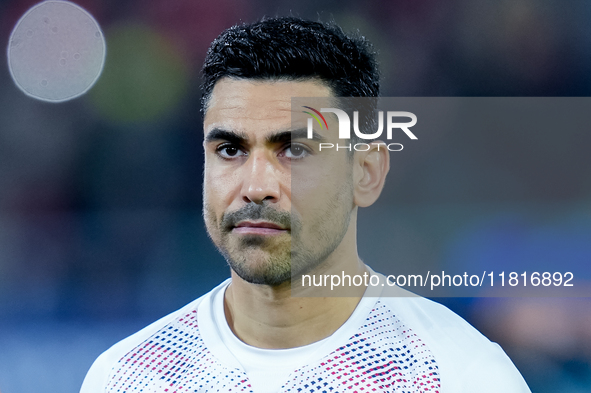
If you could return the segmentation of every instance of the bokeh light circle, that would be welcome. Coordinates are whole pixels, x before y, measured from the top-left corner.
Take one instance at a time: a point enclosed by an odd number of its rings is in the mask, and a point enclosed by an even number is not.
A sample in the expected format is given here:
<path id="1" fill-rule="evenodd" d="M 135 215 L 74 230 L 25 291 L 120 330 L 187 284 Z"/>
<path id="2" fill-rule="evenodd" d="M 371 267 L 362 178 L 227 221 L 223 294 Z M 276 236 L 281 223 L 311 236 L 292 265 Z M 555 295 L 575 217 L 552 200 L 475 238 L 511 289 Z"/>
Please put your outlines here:
<path id="1" fill-rule="evenodd" d="M 46 102 L 62 102 L 78 97 L 88 91 L 99 78 L 105 62 L 106 46 L 103 34 L 96 20 L 85 10 L 71 2 L 60 0 L 58 1 L 45 1 L 30 8 L 15 25 L 10 37 L 7 50 L 8 64 L 11 75 L 17 87 L 29 96 Z"/>

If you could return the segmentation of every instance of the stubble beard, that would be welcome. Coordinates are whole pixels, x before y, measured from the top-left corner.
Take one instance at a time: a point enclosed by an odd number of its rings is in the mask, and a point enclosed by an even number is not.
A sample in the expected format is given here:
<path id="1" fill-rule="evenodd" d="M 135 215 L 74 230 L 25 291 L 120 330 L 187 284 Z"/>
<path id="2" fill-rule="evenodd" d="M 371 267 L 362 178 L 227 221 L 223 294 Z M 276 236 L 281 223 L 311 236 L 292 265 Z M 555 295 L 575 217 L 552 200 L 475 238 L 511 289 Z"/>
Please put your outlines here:
<path id="1" fill-rule="evenodd" d="M 334 198 L 329 198 L 327 205 L 318 209 L 317 215 L 322 215 L 310 225 L 310 229 L 306 234 L 302 229 L 302 221 L 295 212 L 284 212 L 274 209 L 266 202 L 259 204 L 251 203 L 236 211 L 223 214 L 220 220 L 217 219 L 210 205 L 204 202 L 204 217 L 208 234 L 232 270 L 241 278 L 249 283 L 273 286 L 283 285 L 298 277 L 311 271 L 320 266 L 339 245 L 347 232 L 351 216 L 352 202 L 352 185 L 346 185 L 337 191 Z M 289 234 L 269 237 L 254 235 L 237 236 L 232 234 L 232 228 L 239 220 L 262 220 L 276 223 L 290 229 Z"/>

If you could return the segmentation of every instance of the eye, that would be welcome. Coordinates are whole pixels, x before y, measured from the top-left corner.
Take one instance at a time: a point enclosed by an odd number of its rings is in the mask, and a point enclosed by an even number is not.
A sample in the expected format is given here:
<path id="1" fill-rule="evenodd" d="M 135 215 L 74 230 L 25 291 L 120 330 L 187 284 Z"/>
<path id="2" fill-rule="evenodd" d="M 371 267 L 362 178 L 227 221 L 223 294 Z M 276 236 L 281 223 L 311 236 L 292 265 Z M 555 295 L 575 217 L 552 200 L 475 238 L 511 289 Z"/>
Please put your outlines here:
<path id="1" fill-rule="evenodd" d="M 306 147 L 304 145 L 298 144 L 291 144 L 286 148 L 284 149 L 283 154 L 286 158 L 293 159 L 300 159 L 305 157 L 309 155 L 310 154 L 310 150 Z"/>
<path id="2" fill-rule="evenodd" d="M 239 146 L 232 144 L 223 144 L 219 146 L 218 146 L 216 150 L 217 154 L 226 159 L 237 158 L 235 157 L 245 156 L 246 154 Z"/>

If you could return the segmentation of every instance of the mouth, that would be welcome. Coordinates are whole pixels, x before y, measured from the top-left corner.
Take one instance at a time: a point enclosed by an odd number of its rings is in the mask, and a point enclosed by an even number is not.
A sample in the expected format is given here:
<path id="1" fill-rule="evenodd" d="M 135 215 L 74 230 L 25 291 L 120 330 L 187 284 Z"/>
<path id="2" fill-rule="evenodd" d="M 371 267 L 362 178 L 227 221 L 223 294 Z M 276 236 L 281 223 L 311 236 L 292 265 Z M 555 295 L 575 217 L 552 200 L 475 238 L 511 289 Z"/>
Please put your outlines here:
<path id="1" fill-rule="evenodd" d="M 266 221 L 242 221 L 232 228 L 232 232 L 237 234 L 250 235 L 278 235 L 288 233 L 289 229 L 275 223 Z"/>

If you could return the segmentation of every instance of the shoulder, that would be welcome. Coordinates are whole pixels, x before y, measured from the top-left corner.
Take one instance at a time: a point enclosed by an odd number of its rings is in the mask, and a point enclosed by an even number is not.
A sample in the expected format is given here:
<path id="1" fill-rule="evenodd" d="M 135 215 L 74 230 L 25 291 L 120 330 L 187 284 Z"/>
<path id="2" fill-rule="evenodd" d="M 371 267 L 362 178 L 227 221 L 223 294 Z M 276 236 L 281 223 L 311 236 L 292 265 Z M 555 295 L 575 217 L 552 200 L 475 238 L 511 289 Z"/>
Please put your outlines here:
<path id="1" fill-rule="evenodd" d="M 164 327 L 186 313 L 196 312 L 199 305 L 204 299 L 211 295 L 215 290 L 228 284 L 229 280 L 227 280 L 211 291 L 181 308 L 152 323 L 139 331 L 117 343 L 100 355 L 94 362 L 88 372 L 84 380 L 80 393 L 95 393 L 102 392 L 107 385 L 113 369 L 116 364 L 127 354 L 142 343 L 151 337 Z"/>
<path id="2" fill-rule="evenodd" d="M 441 304 L 400 289 L 385 289 L 380 300 L 429 348 L 433 355 L 439 370 L 442 388 L 442 392 L 474 392 L 485 393 L 490 392 L 525 393 L 530 391 L 519 372 L 498 344 L 492 342 L 462 318 Z"/>

